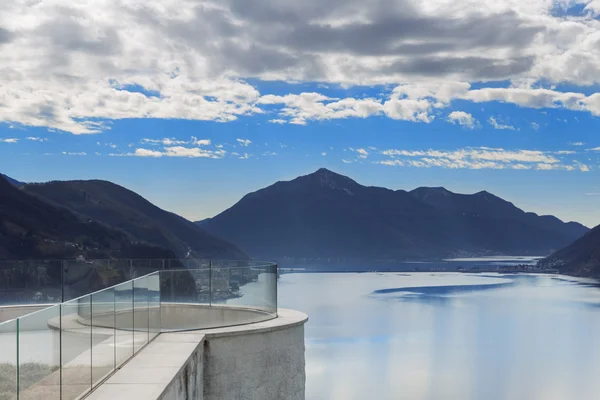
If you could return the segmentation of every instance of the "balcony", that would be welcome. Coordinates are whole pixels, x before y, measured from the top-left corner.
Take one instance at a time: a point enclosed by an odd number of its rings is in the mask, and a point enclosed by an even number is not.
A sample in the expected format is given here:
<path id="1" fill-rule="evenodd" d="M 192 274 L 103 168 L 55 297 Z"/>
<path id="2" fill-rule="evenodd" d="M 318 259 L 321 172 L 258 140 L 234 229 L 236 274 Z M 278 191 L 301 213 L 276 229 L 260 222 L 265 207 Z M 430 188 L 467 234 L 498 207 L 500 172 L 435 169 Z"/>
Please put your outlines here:
<path id="1" fill-rule="evenodd" d="M 240 261 L 172 260 L 70 260 L 66 261 L 34 261 L 5 263 L 0 271 L 3 275 L 1 297 L 5 305 L 0 308 L 0 348 L 0 399 L 42 399 L 73 400 L 85 397 L 100 399 L 130 395 L 126 398 L 163 399 L 172 398 L 219 399 L 236 398 L 242 393 L 247 398 L 304 398 L 304 358 L 303 325 L 307 318 L 304 314 L 277 308 L 277 264 Z M 103 288 L 80 295 L 98 286 Z M 268 378 L 263 371 L 273 371 Z"/>

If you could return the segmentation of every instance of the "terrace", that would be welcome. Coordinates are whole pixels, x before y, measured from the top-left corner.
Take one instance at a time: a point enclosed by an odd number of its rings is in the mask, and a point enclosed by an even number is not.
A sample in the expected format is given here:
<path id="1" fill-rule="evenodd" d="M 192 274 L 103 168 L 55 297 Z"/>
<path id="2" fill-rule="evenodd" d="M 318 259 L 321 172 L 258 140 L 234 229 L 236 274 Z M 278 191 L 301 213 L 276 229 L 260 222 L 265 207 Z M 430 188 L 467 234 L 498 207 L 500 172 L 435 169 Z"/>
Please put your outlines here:
<path id="1" fill-rule="evenodd" d="M 4 262 L 1 266 L 0 313 L 0 399 L 103 399 L 128 398 L 151 399 L 304 399 L 304 346 L 303 325 L 308 317 L 299 312 L 277 308 L 277 264 L 239 261 L 172 260 L 65 260 Z"/>

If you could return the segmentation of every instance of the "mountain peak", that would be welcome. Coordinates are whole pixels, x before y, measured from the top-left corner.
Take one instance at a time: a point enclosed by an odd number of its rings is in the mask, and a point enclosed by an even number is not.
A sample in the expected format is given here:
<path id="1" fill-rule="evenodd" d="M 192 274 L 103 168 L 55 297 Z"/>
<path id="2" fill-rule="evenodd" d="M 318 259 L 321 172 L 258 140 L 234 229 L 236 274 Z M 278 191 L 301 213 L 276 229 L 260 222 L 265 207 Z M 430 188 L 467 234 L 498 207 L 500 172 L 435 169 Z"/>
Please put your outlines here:
<path id="1" fill-rule="evenodd" d="M 504 202 L 506 202 L 506 201 L 491 193 L 485 190 L 483 190 L 474 194 L 473 196 L 476 196 L 484 199 L 489 201 L 496 200 L 500 200 Z"/>
<path id="2" fill-rule="evenodd" d="M 328 187 L 332 189 L 340 189 L 345 191 L 350 194 L 349 189 L 354 186 L 358 185 L 355 181 L 350 178 L 340 174 L 336 173 L 325 168 L 321 168 L 313 173 L 304 177 L 309 179 L 314 182 L 316 182 L 322 187 Z"/>
<path id="3" fill-rule="evenodd" d="M 419 187 L 411 191 L 416 193 L 420 192 L 425 193 L 432 193 L 444 195 L 449 195 L 454 193 L 452 192 L 447 189 L 443 187 Z"/>
<path id="4" fill-rule="evenodd" d="M 336 173 L 326 168 L 319 168 L 318 170 L 311 174 L 309 175 L 328 176 L 343 176 L 341 175 Z"/>
<path id="5" fill-rule="evenodd" d="M 1 174 L 0 172 L 0 178 L 3 178 L 7 181 L 14 186 L 18 187 L 23 186 L 23 183 L 16 180 L 4 174 Z"/>

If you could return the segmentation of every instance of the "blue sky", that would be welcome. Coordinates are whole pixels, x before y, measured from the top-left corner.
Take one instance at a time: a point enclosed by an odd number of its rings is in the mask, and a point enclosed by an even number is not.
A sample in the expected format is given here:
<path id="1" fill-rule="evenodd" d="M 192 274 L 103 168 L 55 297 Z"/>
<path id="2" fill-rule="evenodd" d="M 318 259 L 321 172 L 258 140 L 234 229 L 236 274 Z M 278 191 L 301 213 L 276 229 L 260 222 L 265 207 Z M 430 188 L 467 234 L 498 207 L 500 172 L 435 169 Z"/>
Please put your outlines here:
<path id="1" fill-rule="evenodd" d="M 362 184 L 409 190 L 419 186 L 441 186 L 465 194 L 487 189 L 526 210 L 593 225 L 600 224 L 600 97 L 597 93 L 600 70 L 598 4 L 588 1 L 472 2 L 451 5 L 444 1 L 346 2 L 333 10 L 320 2 L 251 2 L 225 1 L 143 2 L 144 11 L 109 0 L 101 7 L 90 1 L 75 6 L 50 4 L 0 10 L 0 47 L 8 56 L 0 90 L 0 172 L 22 181 L 105 179 L 126 186 L 160 206 L 194 220 L 212 216 L 228 208 L 248 192 L 325 167 L 353 178 Z M 400 12 L 409 4 L 414 13 Z"/>

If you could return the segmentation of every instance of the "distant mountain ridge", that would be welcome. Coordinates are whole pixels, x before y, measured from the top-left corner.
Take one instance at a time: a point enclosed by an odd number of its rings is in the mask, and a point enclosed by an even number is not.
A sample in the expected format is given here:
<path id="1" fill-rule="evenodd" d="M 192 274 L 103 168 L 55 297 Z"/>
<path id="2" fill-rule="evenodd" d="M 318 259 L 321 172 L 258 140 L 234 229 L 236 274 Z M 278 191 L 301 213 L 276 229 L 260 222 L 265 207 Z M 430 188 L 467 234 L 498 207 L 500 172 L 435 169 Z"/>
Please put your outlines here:
<path id="1" fill-rule="evenodd" d="M 161 209 L 134 192 L 108 181 L 96 180 L 80 180 L 76 181 L 56 181 L 45 183 L 23 185 L 22 190 L 52 203 L 63 206 L 92 221 L 96 221 L 124 232 L 131 240 L 147 243 L 170 249 L 180 258 L 233 259 L 247 259 L 247 256 L 234 245 L 224 240 L 215 237 L 193 223 L 175 214 Z"/>
<path id="2" fill-rule="evenodd" d="M 5 179 L 6 180 L 16 187 L 20 187 L 24 185 L 24 183 L 18 181 L 6 175 L 2 174 L 0 174 L 0 176 L 4 177 Z"/>
<path id="3" fill-rule="evenodd" d="M 16 187 L 4 177 L 0 175 L 0 260 L 15 259 L 53 259 L 74 258 L 81 255 L 92 258 L 174 258 L 174 253 L 163 247 L 133 242 L 122 232 L 97 223 L 84 220 L 66 208 L 51 204 L 27 193 Z"/>
<path id="4" fill-rule="evenodd" d="M 251 256 L 273 258 L 289 257 L 403 260 L 475 255 L 516 254 L 543 255 L 564 246 L 588 231 L 585 226 L 575 223 L 565 223 L 554 217 L 526 213 L 508 202 L 485 191 L 470 195 L 455 194 L 443 188 L 419 188 L 410 192 L 362 185 L 347 177 L 324 169 L 286 182 L 280 182 L 246 195 L 235 205 L 211 219 L 202 221 L 202 227 L 215 234 L 237 244 Z"/>
<path id="5" fill-rule="evenodd" d="M 581 224 L 574 222 L 564 222 L 554 216 L 546 215 L 541 215 L 531 212 L 526 212 L 518 208 L 512 203 L 507 201 L 484 190 L 473 194 L 462 194 L 454 193 L 444 188 L 434 188 L 420 187 L 410 192 L 414 196 L 444 212 L 466 215 L 474 217 L 487 218 L 508 218 L 536 225 L 547 230 L 565 233 L 578 237 L 582 235 L 590 229 Z"/>
<path id="6" fill-rule="evenodd" d="M 600 224 L 571 244 L 557 251 L 539 262 L 540 265 L 550 268 L 556 268 L 562 273 L 576 276 L 600 278 Z"/>

